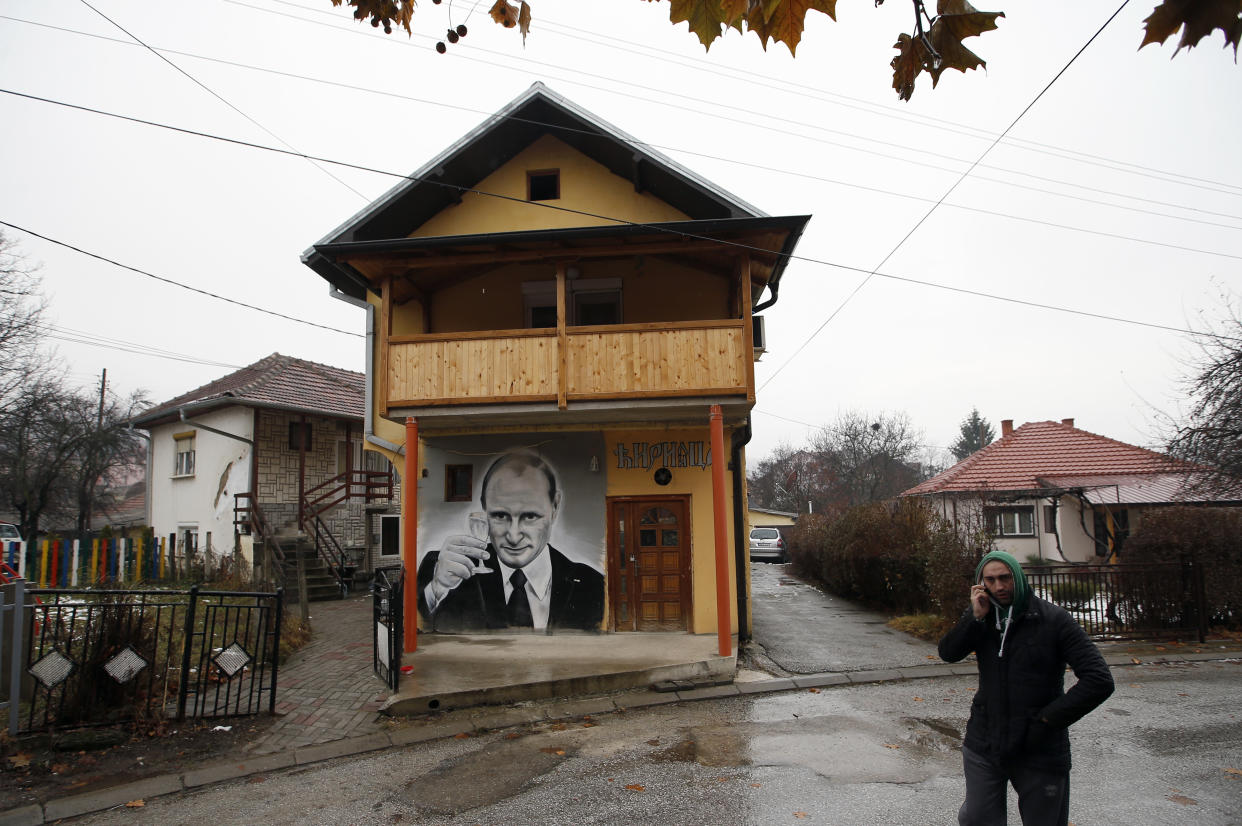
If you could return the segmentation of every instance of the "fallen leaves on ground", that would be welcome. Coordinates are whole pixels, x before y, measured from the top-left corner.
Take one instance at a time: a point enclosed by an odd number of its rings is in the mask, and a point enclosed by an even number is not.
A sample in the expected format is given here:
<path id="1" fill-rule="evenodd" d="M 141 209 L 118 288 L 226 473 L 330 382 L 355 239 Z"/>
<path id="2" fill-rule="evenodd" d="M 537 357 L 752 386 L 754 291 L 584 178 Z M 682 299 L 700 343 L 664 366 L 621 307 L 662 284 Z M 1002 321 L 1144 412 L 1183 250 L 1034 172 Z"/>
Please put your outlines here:
<path id="1" fill-rule="evenodd" d="M 124 805 L 128 808 L 140 808 L 145 806 L 145 801 L 142 799 L 136 799 L 128 802 Z"/>
<path id="2" fill-rule="evenodd" d="M 25 768 L 29 767 L 31 760 L 31 755 L 28 753 L 18 753 L 7 758 L 10 764 L 14 768 Z"/>
<path id="3" fill-rule="evenodd" d="M 902 747 L 898 744 L 886 743 L 885 742 L 884 747 L 890 749 L 899 749 Z"/>
<path id="4" fill-rule="evenodd" d="M 1242 770 L 1235 768 L 1226 768 L 1222 771 L 1227 775 L 1242 778 Z"/>
<path id="5" fill-rule="evenodd" d="M 750 787 L 755 788 L 761 788 L 763 784 L 759 783 L 750 783 Z"/>
<path id="6" fill-rule="evenodd" d="M 1143 663 L 1140 659 L 1136 657 L 1132 657 L 1131 660 L 1132 663 L 1137 665 Z"/>
<path id="7" fill-rule="evenodd" d="M 561 756 L 565 754 L 565 750 L 560 748 L 552 747 L 544 747 L 539 750 L 544 753 L 551 754 Z"/>
<path id="8" fill-rule="evenodd" d="M 914 696 L 912 701 L 919 702 L 923 702 L 924 700 L 922 697 L 918 696 Z"/>
<path id="9" fill-rule="evenodd" d="M 816 688 L 809 688 L 808 691 L 810 693 L 820 693 L 820 689 Z"/>
<path id="10" fill-rule="evenodd" d="M 624 788 L 632 791 L 641 792 L 645 791 L 645 787 L 641 784 L 628 784 L 624 786 Z"/>
<path id="11" fill-rule="evenodd" d="M 1193 799 L 1180 794 L 1166 796 L 1168 800 L 1184 805 L 1198 805 L 1196 801 Z"/>
<path id="12" fill-rule="evenodd" d="M 806 812 L 800 811 L 795 811 L 793 814 L 795 818 L 804 819 L 808 816 Z"/>

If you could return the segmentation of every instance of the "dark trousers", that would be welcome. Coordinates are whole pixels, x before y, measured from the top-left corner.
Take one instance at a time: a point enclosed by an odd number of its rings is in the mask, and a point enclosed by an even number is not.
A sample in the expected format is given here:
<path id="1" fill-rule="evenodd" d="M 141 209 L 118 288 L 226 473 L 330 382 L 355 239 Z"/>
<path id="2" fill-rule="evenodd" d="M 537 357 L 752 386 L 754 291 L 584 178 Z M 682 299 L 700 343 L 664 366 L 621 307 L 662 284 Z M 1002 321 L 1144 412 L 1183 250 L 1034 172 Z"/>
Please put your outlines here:
<path id="1" fill-rule="evenodd" d="M 983 756 L 963 747 L 962 751 L 966 789 L 966 797 L 958 815 L 959 826 L 1005 826 L 1007 819 L 1006 809 L 1007 785 L 1011 782 L 1017 794 L 1020 814 L 1024 826 L 1067 826 L 1069 805 L 1069 774 L 1050 773 L 1017 765 L 1000 766 Z"/>

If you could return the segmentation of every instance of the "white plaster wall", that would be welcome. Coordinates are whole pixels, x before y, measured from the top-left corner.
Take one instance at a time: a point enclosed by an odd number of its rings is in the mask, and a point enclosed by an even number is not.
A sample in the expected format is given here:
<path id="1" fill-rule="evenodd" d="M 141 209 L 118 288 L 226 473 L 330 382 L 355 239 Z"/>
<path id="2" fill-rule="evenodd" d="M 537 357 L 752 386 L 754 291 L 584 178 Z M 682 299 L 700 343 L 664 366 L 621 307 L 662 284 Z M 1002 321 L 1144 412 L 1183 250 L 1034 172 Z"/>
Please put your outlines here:
<path id="1" fill-rule="evenodd" d="M 1052 561 L 1086 562 L 1094 560 L 1094 544 L 1090 534 L 1084 533 L 1080 519 L 1081 505 L 1076 497 L 1063 496 L 1058 503 L 1056 528 L 1060 535 L 1060 549 L 1058 550 L 1057 536 L 1047 529 L 1044 507 L 1052 503 L 1048 498 L 1018 500 L 1008 504 L 1034 507 L 1035 537 L 997 537 L 994 541 L 995 548 L 1010 553 L 1024 564 L 1031 555 Z M 931 499 L 936 511 L 947 520 L 963 526 L 977 526 L 982 518 L 981 511 L 984 504 L 981 500 L 943 496 Z M 1085 516 L 1087 531 L 1092 529 L 1092 514 L 1089 509 Z"/>
<path id="2" fill-rule="evenodd" d="M 233 548 L 233 495 L 249 490 L 251 446 L 240 441 L 209 432 L 194 425 L 199 423 L 248 439 L 253 439 L 253 410 L 238 406 L 212 411 L 193 417 L 190 422 L 175 422 L 152 429 L 151 463 L 149 469 L 151 501 L 150 505 L 151 523 L 157 536 L 166 537 L 181 525 L 198 524 L 200 549 L 205 548 L 208 530 L 212 533 L 212 545 L 216 553 L 230 553 Z M 195 430 L 196 440 L 196 469 L 193 477 L 174 477 L 175 460 L 174 434 Z"/>

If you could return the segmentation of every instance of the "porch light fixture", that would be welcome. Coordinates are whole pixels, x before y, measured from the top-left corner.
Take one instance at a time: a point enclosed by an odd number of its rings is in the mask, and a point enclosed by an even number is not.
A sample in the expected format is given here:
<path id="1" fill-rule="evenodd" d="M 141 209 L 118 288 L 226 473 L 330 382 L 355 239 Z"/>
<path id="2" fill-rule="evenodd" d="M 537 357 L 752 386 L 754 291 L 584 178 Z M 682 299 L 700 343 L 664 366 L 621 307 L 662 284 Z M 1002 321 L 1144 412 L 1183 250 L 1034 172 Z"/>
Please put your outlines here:
<path id="1" fill-rule="evenodd" d="M 588 463 L 588 470 L 594 473 L 599 471 L 600 467 L 598 457 L 593 455 L 590 459 Z"/>

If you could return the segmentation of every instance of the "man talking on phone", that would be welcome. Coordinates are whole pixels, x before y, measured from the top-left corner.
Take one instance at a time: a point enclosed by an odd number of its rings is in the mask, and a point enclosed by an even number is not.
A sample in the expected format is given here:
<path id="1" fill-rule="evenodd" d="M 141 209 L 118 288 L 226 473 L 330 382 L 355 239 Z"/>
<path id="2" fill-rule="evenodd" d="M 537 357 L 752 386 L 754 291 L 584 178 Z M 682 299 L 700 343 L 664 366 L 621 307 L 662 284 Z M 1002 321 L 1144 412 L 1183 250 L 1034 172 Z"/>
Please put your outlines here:
<path id="1" fill-rule="evenodd" d="M 974 652 L 980 677 L 962 747 L 966 794 L 957 818 L 960 826 L 988 826 L 1006 823 L 1007 784 L 1015 786 L 1023 826 L 1064 826 L 1068 823 L 1070 756 L 1068 727 L 1099 706 L 1115 689 L 1111 673 L 1099 651 L 1067 611 L 1032 594 L 1020 565 L 1009 553 L 994 551 L 984 556 L 976 570 L 968 607 L 958 622 L 939 643 L 939 654 L 946 662 L 957 662 Z M 1078 679 L 1068 692 L 1064 690 L 1064 675 L 1067 664 Z"/>

